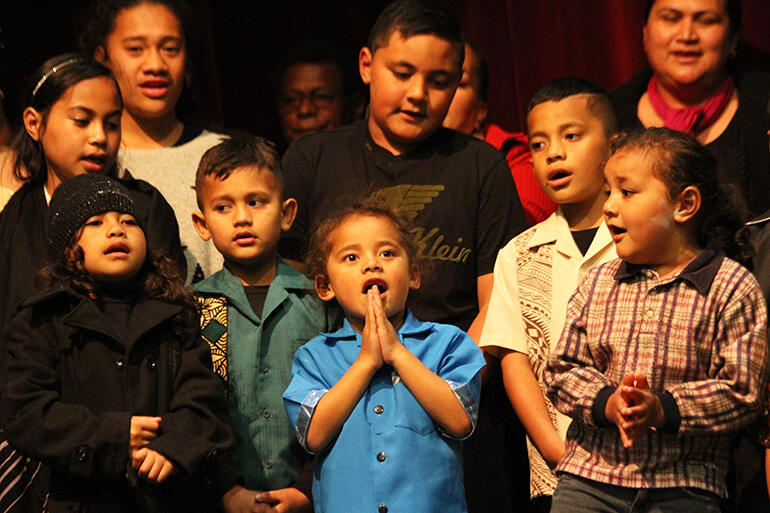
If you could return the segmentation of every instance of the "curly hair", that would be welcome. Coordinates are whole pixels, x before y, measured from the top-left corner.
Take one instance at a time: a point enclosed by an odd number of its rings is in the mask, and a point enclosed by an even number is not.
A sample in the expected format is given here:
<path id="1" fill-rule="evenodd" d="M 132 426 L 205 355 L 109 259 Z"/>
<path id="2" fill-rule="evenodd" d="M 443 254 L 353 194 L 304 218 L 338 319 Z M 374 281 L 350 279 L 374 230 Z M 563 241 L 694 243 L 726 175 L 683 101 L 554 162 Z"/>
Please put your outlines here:
<path id="1" fill-rule="evenodd" d="M 745 253 L 736 240 L 736 235 L 748 218 L 748 212 L 742 197 L 736 186 L 721 179 L 716 159 L 708 149 L 689 135 L 666 128 L 648 128 L 644 130 L 633 130 L 622 132 L 612 141 L 611 155 L 624 151 L 640 151 L 649 157 L 654 175 L 665 184 L 670 199 L 674 198 L 688 186 L 695 186 L 701 193 L 701 206 L 693 219 L 695 239 L 700 248 L 712 245 L 724 251 L 728 256 L 746 265 Z"/>
<path id="2" fill-rule="evenodd" d="M 180 306 L 182 310 L 174 319 L 180 323 L 179 329 L 198 323 L 200 308 L 194 297 L 184 289 L 184 279 L 176 262 L 160 250 L 149 251 L 136 277 L 132 279 L 139 299 L 148 300 L 156 300 Z M 67 249 L 64 261 L 44 267 L 36 277 L 37 284 L 43 290 L 50 290 L 58 283 L 68 284 L 72 289 L 98 303 L 102 300 L 102 287 L 89 273 L 84 266 L 84 254 L 81 246 L 76 243 Z"/>
<path id="3" fill-rule="evenodd" d="M 331 215 L 323 219 L 312 231 L 305 260 L 306 274 L 312 281 L 318 276 L 325 280 L 327 276 L 326 266 L 331 249 L 331 234 L 351 217 L 362 216 L 381 217 L 390 221 L 398 235 L 398 242 L 405 249 L 410 265 L 415 265 L 422 275 L 429 273 L 430 262 L 420 255 L 412 233 L 412 226 L 408 219 L 400 212 L 389 205 L 385 199 L 378 193 L 374 193 L 368 196 L 346 199 L 339 203 Z"/>

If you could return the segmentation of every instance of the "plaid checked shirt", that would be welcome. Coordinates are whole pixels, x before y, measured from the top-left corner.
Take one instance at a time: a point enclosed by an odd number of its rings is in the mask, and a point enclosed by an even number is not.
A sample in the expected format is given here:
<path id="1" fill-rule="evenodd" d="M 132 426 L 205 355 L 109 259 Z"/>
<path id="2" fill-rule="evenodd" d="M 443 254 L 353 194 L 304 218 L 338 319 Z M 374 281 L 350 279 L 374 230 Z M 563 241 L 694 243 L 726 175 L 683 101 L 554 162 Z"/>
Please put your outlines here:
<path id="1" fill-rule="evenodd" d="M 565 328 L 556 350 L 552 353 L 543 377 L 551 400 L 558 409 L 574 419 L 568 431 L 566 453 L 555 470 L 614 485 L 639 488 L 698 487 L 726 497 L 725 476 L 732 432 L 750 423 L 764 407 L 767 315 L 765 301 L 755 279 L 746 269 L 715 251 L 705 250 L 678 274 L 661 280 L 654 271 L 615 260 L 591 270 L 570 300 Z M 660 396 L 666 413 L 666 428 L 641 433 L 630 449 L 623 448 L 616 425 L 608 423 L 603 411 L 606 400 L 627 373 L 644 373 L 653 391 Z"/>

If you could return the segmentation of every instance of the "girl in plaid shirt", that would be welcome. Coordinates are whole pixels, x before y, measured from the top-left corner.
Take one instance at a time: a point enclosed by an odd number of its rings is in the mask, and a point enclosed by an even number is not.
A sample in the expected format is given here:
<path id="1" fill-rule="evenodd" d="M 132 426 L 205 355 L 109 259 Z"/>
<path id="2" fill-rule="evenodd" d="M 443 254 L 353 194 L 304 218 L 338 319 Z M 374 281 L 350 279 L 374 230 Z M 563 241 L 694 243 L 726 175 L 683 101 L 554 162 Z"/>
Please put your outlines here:
<path id="1" fill-rule="evenodd" d="M 719 498 L 726 495 L 725 476 L 732 433 L 751 422 L 761 412 L 765 378 L 767 314 L 763 296 L 751 273 L 716 248 L 734 249 L 734 234 L 743 220 L 729 190 L 718 182 L 716 162 L 707 149 L 689 136 L 660 127 L 621 136 L 613 145 L 613 152 L 604 170 L 610 193 L 603 211 L 620 258 L 591 270 L 569 302 L 566 327 L 544 373 L 549 397 L 558 409 L 574 419 L 567 433 L 567 452 L 556 468 L 560 480 L 553 498 L 552 513 L 608 511 L 719 511 Z"/>

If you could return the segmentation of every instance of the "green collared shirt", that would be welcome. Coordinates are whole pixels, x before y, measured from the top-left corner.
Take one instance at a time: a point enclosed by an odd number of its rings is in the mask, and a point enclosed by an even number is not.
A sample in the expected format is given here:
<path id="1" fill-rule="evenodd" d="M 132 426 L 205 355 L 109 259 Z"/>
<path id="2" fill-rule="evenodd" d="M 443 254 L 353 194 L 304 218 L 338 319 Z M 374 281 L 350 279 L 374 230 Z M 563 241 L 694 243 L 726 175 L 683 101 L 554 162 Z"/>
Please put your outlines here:
<path id="1" fill-rule="evenodd" d="M 335 331 L 341 323 L 341 315 L 330 311 L 316 295 L 312 282 L 279 259 L 276 274 L 269 288 L 261 317 L 252 310 L 241 283 L 226 267 L 193 287 L 204 300 L 204 322 L 206 322 L 206 298 L 214 297 L 223 298 L 226 309 L 226 318 L 220 314 L 213 323 L 223 334 L 226 328 L 226 376 L 230 411 L 235 439 L 235 461 L 244 475 L 246 486 L 251 489 L 268 490 L 283 488 L 293 485 L 308 457 L 299 446 L 283 406 L 282 395 L 291 380 L 291 367 L 295 350 L 321 332 Z"/>

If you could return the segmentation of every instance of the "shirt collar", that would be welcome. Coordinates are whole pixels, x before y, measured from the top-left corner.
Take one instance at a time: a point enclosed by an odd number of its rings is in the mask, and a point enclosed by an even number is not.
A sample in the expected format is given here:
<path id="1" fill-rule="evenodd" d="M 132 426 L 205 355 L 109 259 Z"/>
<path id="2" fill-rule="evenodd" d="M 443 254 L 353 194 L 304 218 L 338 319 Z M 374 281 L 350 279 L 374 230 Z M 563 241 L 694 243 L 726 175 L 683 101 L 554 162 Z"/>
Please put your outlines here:
<path id="1" fill-rule="evenodd" d="M 228 302 L 253 322 L 258 322 L 259 318 L 252 310 L 241 281 L 233 275 L 228 268 L 224 266 L 221 270 L 202 281 L 193 285 L 194 290 L 204 293 L 227 297 Z M 276 273 L 270 284 L 265 302 L 265 306 L 262 317 L 266 318 L 272 307 L 281 302 L 287 295 L 285 291 L 294 290 L 314 291 L 314 285 L 310 280 L 290 266 L 278 257 Z"/>
<path id="2" fill-rule="evenodd" d="M 538 225 L 528 244 L 528 249 L 530 249 L 544 245 L 553 243 L 558 240 L 559 232 L 564 229 L 569 230 L 566 220 L 564 218 L 560 208 Z"/>
<path id="3" fill-rule="evenodd" d="M 725 256 L 721 251 L 714 249 L 705 249 L 671 280 L 681 279 L 689 282 L 699 293 L 703 295 L 707 294 L 715 276 Z M 617 282 L 639 274 L 648 269 L 648 265 L 641 265 L 633 264 L 623 261 L 618 268 L 614 277 Z"/>
<path id="4" fill-rule="evenodd" d="M 540 223 L 528 243 L 526 248 L 531 249 L 548 244 L 555 244 L 557 250 L 568 256 L 588 260 L 607 246 L 613 243 L 606 223 L 602 222 L 597 229 L 594 239 L 585 255 L 581 253 L 575 242 L 566 219 L 560 207 L 559 208 L 548 218 Z"/>
<path id="5" fill-rule="evenodd" d="M 221 270 L 204 280 L 193 285 L 195 290 L 205 293 L 224 295 L 231 299 L 235 297 L 241 298 L 241 293 L 243 289 L 242 283 L 224 266 Z M 314 286 L 311 281 L 287 264 L 279 256 L 278 258 L 276 273 L 271 283 L 271 288 L 274 284 L 287 290 L 289 289 L 314 290 Z"/>
<path id="6" fill-rule="evenodd" d="M 427 323 L 417 320 L 409 310 L 407 310 L 404 322 L 397 333 L 401 336 L 411 336 L 432 330 L 432 323 Z M 349 321 L 345 318 L 341 329 L 333 333 L 324 334 L 329 339 L 335 340 L 352 339 L 360 339 L 361 335 L 355 331 Z"/>
<path id="7" fill-rule="evenodd" d="M 288 264 L 279 256 L 276 272 L 273 282 L 282 287 L 288 290 L 295 289 L 314 291 L 315 289 L 313 282 L 308 278 L 296 270 Z"/>

